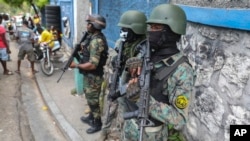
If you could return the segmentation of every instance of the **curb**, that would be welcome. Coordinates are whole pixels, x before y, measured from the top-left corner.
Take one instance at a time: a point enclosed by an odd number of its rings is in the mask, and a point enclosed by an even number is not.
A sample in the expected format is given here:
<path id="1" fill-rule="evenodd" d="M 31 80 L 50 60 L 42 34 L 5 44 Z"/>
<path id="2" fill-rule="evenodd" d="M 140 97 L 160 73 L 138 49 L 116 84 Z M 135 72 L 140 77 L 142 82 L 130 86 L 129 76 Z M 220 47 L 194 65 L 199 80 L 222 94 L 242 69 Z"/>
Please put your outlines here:
<path id="1" fill-rule="evenodd" d="M 84 140 L 78 133 L 69 123 L 64 117 L 63 115 L 56 104 L 53 100 L 49 93 L 48 93 L 47 89 L 44 84 L 44 83 L 40 77 L 41 76 L 36 75 L 35 79 L 40 91 L 45 102 L 49 109 L 57 124 L 60 129 L 67 139 L 71 141 L 84 141 Z"/>

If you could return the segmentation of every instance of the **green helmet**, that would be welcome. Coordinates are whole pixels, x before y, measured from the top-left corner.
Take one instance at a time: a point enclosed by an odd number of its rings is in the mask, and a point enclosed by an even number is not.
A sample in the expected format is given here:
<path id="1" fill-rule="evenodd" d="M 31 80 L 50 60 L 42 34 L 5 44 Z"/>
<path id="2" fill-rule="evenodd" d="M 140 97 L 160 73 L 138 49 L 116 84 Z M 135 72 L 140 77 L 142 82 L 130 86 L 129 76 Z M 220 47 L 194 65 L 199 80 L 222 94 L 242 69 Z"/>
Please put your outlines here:
<path id="1" fill-rule="evenodd" d="M 148 24 L 153 23 L 168 25 L 174 33 L 181 34 L 183 34 L 182 35 L 186 33 L 186 17 L 185 13 L 179 6 L 171 4 L 162 4 L 156 7 L 155 7 L 151 13 L 149 20 L 147 22 Z"/>
<path id="2" fill-rule="evenodd" d="M 145 34 L 146 32 L 147 27 L 146 22 L 147 19 L 146 18 L 145 14 L 141 12 L 134 10 L 129 10 L 122 14 L 121 18 L 120 16 L 120 22 L 119 20 L 118 26 L 131 29 L 134 33 L 139 34 Z"/>

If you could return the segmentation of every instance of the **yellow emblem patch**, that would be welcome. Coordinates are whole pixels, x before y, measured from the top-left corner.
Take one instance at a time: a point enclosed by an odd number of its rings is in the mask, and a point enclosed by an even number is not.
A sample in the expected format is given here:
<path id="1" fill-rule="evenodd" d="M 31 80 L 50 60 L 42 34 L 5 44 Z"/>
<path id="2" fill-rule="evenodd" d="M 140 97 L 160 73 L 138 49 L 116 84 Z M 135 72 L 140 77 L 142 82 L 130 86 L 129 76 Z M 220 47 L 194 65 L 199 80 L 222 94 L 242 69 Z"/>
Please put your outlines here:
<path id="1" fill-rule="evenodd" d="M 176 107 L 181 108 L 179 109 L 183 109 L 186 108 L 188 104 L 188 100 L 185 96 L 181 95 L 179 95 L 176 100 L 175 103 Z"/>

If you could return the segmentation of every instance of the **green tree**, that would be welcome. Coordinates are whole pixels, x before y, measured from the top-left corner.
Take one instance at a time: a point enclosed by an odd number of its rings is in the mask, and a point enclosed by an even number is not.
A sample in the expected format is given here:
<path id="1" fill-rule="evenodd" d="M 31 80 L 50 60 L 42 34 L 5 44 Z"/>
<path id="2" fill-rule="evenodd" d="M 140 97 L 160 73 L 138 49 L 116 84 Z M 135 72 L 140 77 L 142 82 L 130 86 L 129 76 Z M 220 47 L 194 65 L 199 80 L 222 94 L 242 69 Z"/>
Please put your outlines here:
<path id="1" fill-rule="evenodd" d="M 21 8 L 23 10 L 27 10 L 27 6 L 28 7 L 32 6 L 34 8 L 32 9 L 37 8 L 41 9 L 42 8 L 49 3 L 49 0 L 0 0 L 2 1 L 9 5 L 9 6 L 17 8 Z"/>
<path id="2" fill-rule="evenodd" d="M 0 1 L 0 13 L 3 13 L 11 11 L 10 10 L 10 6 L 3 2 L 5 1 L 1 0 Z"/>
<path id="3" fill-rule="evenodd" d="M 49 0 L 3 0 L 5 3 L 11 6 L 18 7 L 22 6 L 25 2 L 26 3 L 29 5 L 30 5 L 34 4 L 38 6 L 37 7 L 41 8 L 45 6 L 45 5 L 49 3 Z"/>

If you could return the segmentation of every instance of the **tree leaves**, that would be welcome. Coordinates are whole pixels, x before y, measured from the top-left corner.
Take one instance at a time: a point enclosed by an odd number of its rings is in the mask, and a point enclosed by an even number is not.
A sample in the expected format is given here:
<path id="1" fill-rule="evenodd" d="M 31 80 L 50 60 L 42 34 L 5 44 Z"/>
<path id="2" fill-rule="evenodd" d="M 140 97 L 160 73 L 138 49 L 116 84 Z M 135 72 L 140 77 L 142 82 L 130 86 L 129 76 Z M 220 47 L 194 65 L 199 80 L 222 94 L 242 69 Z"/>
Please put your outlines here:
<path id="1" fill-rule="evenodd" d="M 11 6 L 12 7 L 19 7 L 26 3 L 26 4 L 31 5 L 32 2 L 40 8 L 45 6 L 45 5 L 49 3 L 49 0 L 0 0 Z"/>

